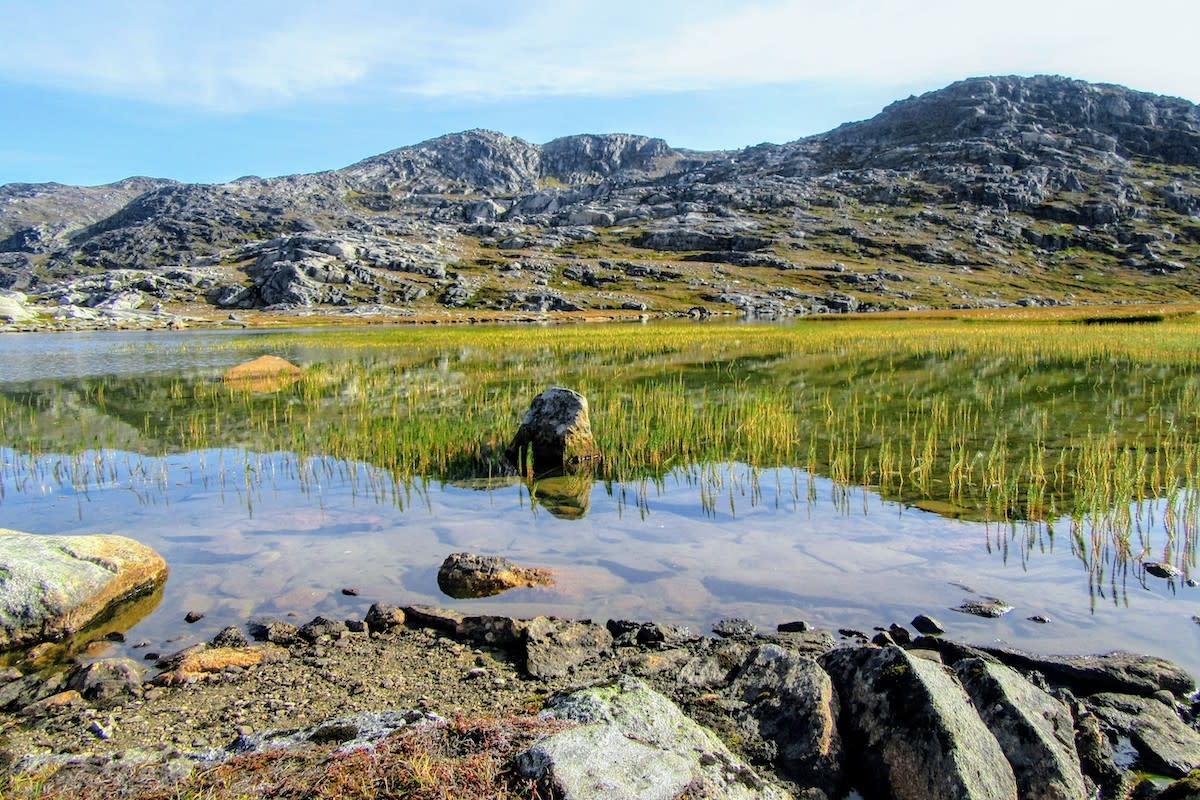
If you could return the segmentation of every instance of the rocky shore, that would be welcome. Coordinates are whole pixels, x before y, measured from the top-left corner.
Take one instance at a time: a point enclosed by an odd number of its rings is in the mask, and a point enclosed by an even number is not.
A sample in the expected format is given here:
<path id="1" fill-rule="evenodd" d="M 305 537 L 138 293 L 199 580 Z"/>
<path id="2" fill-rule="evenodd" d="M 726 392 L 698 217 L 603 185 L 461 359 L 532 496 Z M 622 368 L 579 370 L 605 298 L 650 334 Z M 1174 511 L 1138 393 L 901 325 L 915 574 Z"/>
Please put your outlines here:
<path id="1" fill-rule="evenodd" d="M 315 619 L 301 626 L 277 618 L 225 630 L 210 643 L 145 660 L 107 659 L 26 674 L 11 668 L 0 677 L 4 760 L 15 773 L 52 767 L 64 776 L 157 768 L 168 781 L 258 748 L 367 746 L 403 727 L 449 719 L 539 714 L 561 720 L 566 729 L 545 735 L 517 756 L 512 767 L 562 798 L 697 796 L 837 798 L 853 787 L 865 797 L 1192 797 L 1165 787 L 1200 765 L 1192 677 L 1163 659 L 1124 654 L 1049 658 L 1000 648 L 977 648 L 894 624 L 873 634 L 819 632 L 796 620 L 766 633 L 741 620 L 724 620 L 710 637 L 650 622 L 464 616 L 450 610 L 375 604 L 364 620 Z M 921 619 L 913 625 L 934 631 L 937 621 Z"/>

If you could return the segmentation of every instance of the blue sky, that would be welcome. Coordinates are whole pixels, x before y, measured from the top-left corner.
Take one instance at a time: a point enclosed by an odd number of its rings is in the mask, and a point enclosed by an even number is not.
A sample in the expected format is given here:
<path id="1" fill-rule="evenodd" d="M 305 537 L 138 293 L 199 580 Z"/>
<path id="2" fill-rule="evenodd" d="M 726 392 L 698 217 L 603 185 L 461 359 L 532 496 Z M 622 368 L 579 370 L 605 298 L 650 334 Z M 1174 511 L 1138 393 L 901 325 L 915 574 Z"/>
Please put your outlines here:
<path id="1" fill-rule="evenodd" d="M 538 143 L 572 133 L 621 131 L 660 136 L 675 146 L 714 149 L 793 139 L 872 115 L 889 102 L 973 75 L 1054 73 L 1200 100 L 1200 63 L 1193 40 L 1200 27 L 1200 3 L 1189 0 L 1127 2 L 1058 0 L 1010 0 L 1004 3 L 867 0 L 658 0 L 512 0 L 266 1 L 192 0 L 0 0 L 5 45 L 0 48 L 0 182 L 105 183 L 136 174 L 208 182 L 336 168 L 393 148 L 469 127 L 491 128 Z"/>

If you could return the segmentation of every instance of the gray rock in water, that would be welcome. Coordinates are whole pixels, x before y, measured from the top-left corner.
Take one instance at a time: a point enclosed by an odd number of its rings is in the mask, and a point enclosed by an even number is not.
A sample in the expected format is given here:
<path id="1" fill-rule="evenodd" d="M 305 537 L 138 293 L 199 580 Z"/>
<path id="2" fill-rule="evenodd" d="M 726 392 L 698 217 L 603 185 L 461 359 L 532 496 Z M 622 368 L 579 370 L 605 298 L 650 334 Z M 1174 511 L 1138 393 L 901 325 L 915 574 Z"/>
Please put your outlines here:
<path id="1" fill-rule="evenodd" d="M 553 584 L 549 569 L 522 567 L 503 557 L 463 553 L 453 553 L 445 559 L 438 572 L 437 579 L 439 588 L 452 598 L 474 598 L 496 595 L 509 589 Z"/>
<path id="2" fill-rule="evenodd" d="M 1146 572 L 1151 575 L 1157 577 L 1170 580 L 1178 577 L 1182 574 L 1180 570 L 1170 563 L 1164 562 L 1144 562 L 1143 566 Z"/>
<path id="3" fill-rule="evenodd" d="M 718 740 L 716 736 L 684 715 L 672 702 L 634 678 L 624 677 L 615 684 L 595 687 L 549 700 L 546 716 L 579 723 L 579 727 L 571 728 L 539 741 L 516 758 L 519 772 L 538 781 L 549 795 L 566 800 L 673 800 L 685 796 L 715 800 L 784 800 L 790 795 L 765 781 Z"/>
<path id="4" fill-rule="evenodd" d="M 1000 746 L 980 718 L 952 671 L 941 665 L 914 657 L 897 647 L 856 647 L 833 650 L 821 660 L 837 689 L 841 704 L 839 718 L 847 750 L 856 754 L 859 763 L 848 766 L 865 793 L 902 800 L 1016 800 L 1016 781 Z"/>
<path id="5" fill-rule="evenodd" d="M 611 650 L 613 646 L 613 637 L 604 626 L 588 622 L 579 622 L 546 617 L 536 617 L 528 622 L 526 629 L 526 671 L 532 676 L 538 678 L 562 677 L 568 674 L 572 668 L 585 663 Z"/>
<path id="6" fill-rule="evenodd" d="M 968 598 L 952 610 L 967 614 L 988 618 L 998 618 L 1012 611 L 1012 606 L 997 598 Z"/>
<path id="7" fill-rule="evenodd" d="M 1063 704 L 1026 680 L 1010 668 L 978 659 L 964 659 L 955 664 L 955 671 L 980 715 L 999 743 L 1014 772 L 1022 800 L 1083 800 L 1087 793 L 1075 744 L 1073 720 Z"/>
<path id="8" fill-rule="evenodd" d="M 0 650 L 58 639 L 78 631 L 130 599 L 152 592 L 165 582 L 168 570 L 165 562 L 153 549 L 131 539 L 115 535 L 47 536 L 0 529 Z"/>
<path id="9" fill-rule="evenodd" d="M 583 395 L 563 387 L 550 387 L 534 399 L 506 452 L 506 457 L 521 470 L 544 472 L 587 465 L 601 456 L 595 446 L 590 423 L 588 401 Z M 532 464 L 527 460 L 532 454 Z"/>
<path id="10" fill-rule="evenodd" d="M 800 656 L 775 645 L 766 645 L 754 651 L 730 686 L 730 694 L 740 707 L 734 714 L 740 728 L 752 739 L 760 740 L 770 753 L 764 753 L 786 777 L 802 786 L 819 788 L 832 797 L 843 782 L 842 743 L 837 728 L 838 701 L 830 677 L 814 660 Z"/>
<path id="11" fill-rule="evenodd" d="M 1138 754 L 1141 767 L 1145 770 L 1179 778 L 1200 766 L 1200 734 L 1184 723 L 1170 707 L 1155 699 L 1107 693 L 1087 697 L 1086 704 L 1093 711 L 1110 734 L 1110 738 L 1128 737 Z"/>

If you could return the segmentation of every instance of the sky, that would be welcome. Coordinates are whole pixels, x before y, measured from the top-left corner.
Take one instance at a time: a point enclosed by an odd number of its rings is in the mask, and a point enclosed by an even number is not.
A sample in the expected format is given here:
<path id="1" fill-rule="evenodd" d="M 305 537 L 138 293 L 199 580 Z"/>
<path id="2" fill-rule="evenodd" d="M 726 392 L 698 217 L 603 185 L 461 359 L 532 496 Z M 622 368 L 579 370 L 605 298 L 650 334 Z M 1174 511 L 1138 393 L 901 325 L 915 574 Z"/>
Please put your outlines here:
<path id="1" fill-rule="evenodd" d="M 662 137 L 678 148 L 735 149 L 767 141 L 789 141 L 874 115 L 890 102 L 978 75 L 1052 73 L 1200 101 L 1199 4 L 1193 0 L 1008 0 L 1002 3 L 965 0 L 615 0 L 319 0 L 0 0 L 0 109 L 0 182 L 106 183 L 136 174 L 215 184 L 246 175 L 270 176 L 337 168 L 388 150 L 468 128 L 490 128 L 537 143 L 576 133 L 628 132 Z"/>

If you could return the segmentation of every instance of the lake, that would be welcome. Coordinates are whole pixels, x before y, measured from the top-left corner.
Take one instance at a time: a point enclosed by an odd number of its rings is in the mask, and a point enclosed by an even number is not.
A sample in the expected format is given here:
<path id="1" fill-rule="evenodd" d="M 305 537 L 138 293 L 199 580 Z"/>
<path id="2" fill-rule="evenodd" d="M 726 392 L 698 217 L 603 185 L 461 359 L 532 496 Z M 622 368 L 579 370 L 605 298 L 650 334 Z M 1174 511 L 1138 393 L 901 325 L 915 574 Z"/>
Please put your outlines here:
<path id="1" fill-rule="evenodd" d="M 465 612 L 657 620 L 707 632 L 719 618 L 745 617 L 765 629 L 797 618 L 830 630 L 905 624 L 919 612 L 939 617 L 953 638 L 1064 654 L 1127 649 L 1169 657 L 1200 675 L 1200 591 L 1184 582 L 1195 568 L 1195 481 L 1163 477 L 1175 458 L 1186 476 L 1195 452 L 1194 368 L 1186 361 L 1146 364 L 1133 357 L 1029 362 L 1002 352 L 958 352 L 885 343 L 810 347 L 805 332 L 734 327 L 706 330 L 702 346 L 675 328 L 617 326 L 615 333 L 527 328 L 443 331 L 238 331 L 0 336 L 0 527 L 42 533 L 118 533 L 146 543 L 165 556 L 172 573 L 161 598 L 108 652 L 176 649 L 259 615 L 361 617 L 373 601 L 445 605 Z M 598 439 L 610 458 L 598 474 L 540 482 L 503 474 L 496 456 L 537 390 L 561 381 L 589 395 Z M 436 572 L 444 557 L 458 551 L 493 554 L 555 571 L 556 584 L 472 600 L 451 600 L 437 589 Z M 225 369 L 262 353 L 279 354 L 306 368 L 300 382 L 240 389 L 221 382 Z M 1099 483 L 1083 483 L 1084 462 L 1120 473 L 1126 452 L 1138 456 L 1130 485 L 1097 502 Z M 950 610 L 975 597 L 1000 597 L 1016 609 L 996 620 Z M 1153 578 L 1139 564 L 1166 560 L 1184 571 L 1176 581 Z M 205 616 L 188 626 L 189 610 Z"/>

